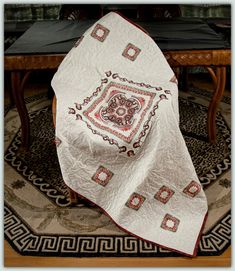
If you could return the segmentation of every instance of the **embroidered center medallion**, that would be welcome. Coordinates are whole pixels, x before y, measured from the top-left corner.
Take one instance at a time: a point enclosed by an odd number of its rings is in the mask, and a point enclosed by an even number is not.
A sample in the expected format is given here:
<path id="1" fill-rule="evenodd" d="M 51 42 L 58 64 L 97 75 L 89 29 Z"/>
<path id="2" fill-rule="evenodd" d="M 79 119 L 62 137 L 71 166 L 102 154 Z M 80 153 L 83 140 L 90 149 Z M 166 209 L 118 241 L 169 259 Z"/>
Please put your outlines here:
<path id="1" fill-rule="evenodd" d="M 75 102 L 75 107 L 69 107 L 68 114 L 74 115 L 76 120 L 83 120 L 86 124 L 87 128 L 91 130 L 93 134 L 100 136 L 111 145 L 118 147 L 120 153 L 125 153 L 129 157 L 135 156 L 138 150 L 143 143 L 149 132 L 160 102 L 168 99 L 167 97 L 168 93 L 163 94 L 164 90 L 160 87 L 153 86 L 142 82 L 136 82 L 120 76 L 116 73 L 109 71 L 104 73 L 107 76 L 101 79 L 101 84 L 95 88 L 91 95 L 84 98 L 82 103 Z"/>
<path id="2" fill-rule="evenodd" d="M 94 101 L 90 107 L 82 113 L 83 115 L 89 119 L 95 126 L 101 129 L 109 132 L 113 134 L 124 141 L 129 143 L 139 128 L 147 111 L 150 107 L 156 94 L 152 92 L 142 90 L 137 88 L 114 82 L 110 82 L 105 88 L 100 97 Z"/>

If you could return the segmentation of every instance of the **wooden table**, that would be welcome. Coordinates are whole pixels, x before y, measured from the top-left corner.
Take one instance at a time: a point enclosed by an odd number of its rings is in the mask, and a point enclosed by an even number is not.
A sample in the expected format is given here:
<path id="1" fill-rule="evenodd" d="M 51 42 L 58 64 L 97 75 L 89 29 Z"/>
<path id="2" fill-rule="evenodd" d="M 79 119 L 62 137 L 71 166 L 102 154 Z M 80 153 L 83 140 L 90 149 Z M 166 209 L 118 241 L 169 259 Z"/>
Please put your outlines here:
<path id="1" fill-rule="evenodd" d="M 180 50 L 164 50 L 163 52 L 167 60 L 171 67 L 175 67 L 204 66 L 212 77 L 214 84 L 215 90 L 209 106 L 207 123 L 209 141 L 212 143 L 216 143 L 216 111 L 224 92 L 226 80 L 226 66 L 231 64 L 231 50 L 224 48 L 222 49 L 210 49 L 190 50 L 186 49 Z M 28 114 L 24 99 L 24 86 L 31 72 L 35 70 L 48 70 L 57 69 L 67 53 L 47 53 L 35 54 L 31 53 L 29 54 L 17 54 L 5 55 L 4 60 L 4 69 L 11 72 L 12 94 L 20 117 L 22 128 L 22 147 L 28 148 L 30 141 L 30 127 Z"/>

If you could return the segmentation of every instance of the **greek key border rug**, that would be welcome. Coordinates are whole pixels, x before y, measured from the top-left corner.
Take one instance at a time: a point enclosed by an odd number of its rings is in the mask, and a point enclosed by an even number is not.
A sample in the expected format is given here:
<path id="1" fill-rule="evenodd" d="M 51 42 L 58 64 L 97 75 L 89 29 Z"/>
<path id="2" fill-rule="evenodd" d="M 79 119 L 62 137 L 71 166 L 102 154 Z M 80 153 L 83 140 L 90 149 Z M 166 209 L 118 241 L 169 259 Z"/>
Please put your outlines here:
<path id="1" fill-rule="evenodd" d="M 39 256 L 84 257 L 152 257 L 181 256 L 175 253 L 148 243 L 126 234 L 121 230 L 98 208 L 90 205 L 81 199 L 75 207 L 70 205 L 68 189 L 63 181 L 59 167 L 54 142 L 54 132 L 51 109 L 51 103 L 45 95 L 38 95 L 26 100 L 30 114 L 31 136 L 31 146 L 29 151 L 24 151 L 20 148 L 21 140 L 20 124 L 16 108 L 5 107 L 5 132 L 4 197 L 5 201 L 4 212 L 4 228 L 5 238 L 16 251 L 23 255 Z M 198 255 L 207 256 L 219 255 L 225 251 L 231 243 L 231 178 L 230 174 L 231 162 L 231 133 L 230 129 L 231 117 L 231 111 L 230 98 L 226 97 L 222 100 L 216 117 L 217 129 L 217 143 L 213 145 L 207 142 L 206 120 L 208 104 L 211 95 L 205 90 L 193 88 L 187 93 L 180 93 L 180 127 L 183 134 L 198 175 L 207 196 L 209 207 L 208 218 L 200 242 Z"/>

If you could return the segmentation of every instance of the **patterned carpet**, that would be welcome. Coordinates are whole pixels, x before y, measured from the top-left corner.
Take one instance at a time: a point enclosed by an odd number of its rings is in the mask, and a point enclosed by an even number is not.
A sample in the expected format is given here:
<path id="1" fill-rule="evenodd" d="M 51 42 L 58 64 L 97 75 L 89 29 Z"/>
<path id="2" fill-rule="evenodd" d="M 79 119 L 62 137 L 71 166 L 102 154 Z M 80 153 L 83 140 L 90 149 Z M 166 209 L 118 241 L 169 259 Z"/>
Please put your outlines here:
<path id="1" fill-rule="evenodd" d="M 180 255 L 158 247 L 130 236 L 122 231 L 104 214 L 96 207 L 88 205 L 82 200 L 75 206 L 70 205 L 67 188 L 63 181 L 59 167 L 54 142 L 54 132 L 50 102 L 44 94 L 27 99 L 27 106 L 30 113 L 31 129 L 31 148 L 27 152 L 20 150 L 20 127 L 18 115 L 16 109 L 6 106 L 5 111 L 5 181 L 4 185 L 5 197 L 4 222 L 5 238 L 21 255 L 92 257 L 104 256 L 129 257 L 149 257 L 180 256 Z M 217 143 L 213 145 L 207 142 L 206 120 L 208 104 L 211 95 L 208 91 L 192 88 L 189 93 L 180 93 L 180 127 L 183 134 L 198 175 L 207 196 L 209 207 L 209 215 L 200 243 L 198 255 L 219 255 L 230 245 L 231 225 L 231 178 L 230 174 L 231 160 L 231 134 L 230 130 L 231 116 L 230 97 L 225 97 L 222 101 L 216 118 L 217 128 Z"/>

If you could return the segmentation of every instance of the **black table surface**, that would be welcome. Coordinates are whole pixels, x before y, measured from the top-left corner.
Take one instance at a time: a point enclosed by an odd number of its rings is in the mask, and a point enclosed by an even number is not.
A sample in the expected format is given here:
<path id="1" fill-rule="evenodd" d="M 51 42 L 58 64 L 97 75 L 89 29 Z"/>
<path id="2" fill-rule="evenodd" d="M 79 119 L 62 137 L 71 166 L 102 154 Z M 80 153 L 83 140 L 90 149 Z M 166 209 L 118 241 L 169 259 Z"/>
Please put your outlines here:
<path id="1" fill-rule="evenodd" d="M 75 42 L 79 39 L 86 30 L 96 22 L 95 20 L 80 21 L 80 22 L 65 20 L 58 20 L 56 21 L 44 21 L 36 22 L 5 51 L 5 55 L 30 54 L 47 54 L 66 53 L 73 47 Z M 186 19 L 180 18 L 180 19 L 158 22 L 136 22 L 146 30 L 159 46 L 161 50 L 195 50 L 218 49 L 228 48 L 228 44 L 224 41 L 223 36 L 217 33 L 203 21 L 198 19 Z"/>

